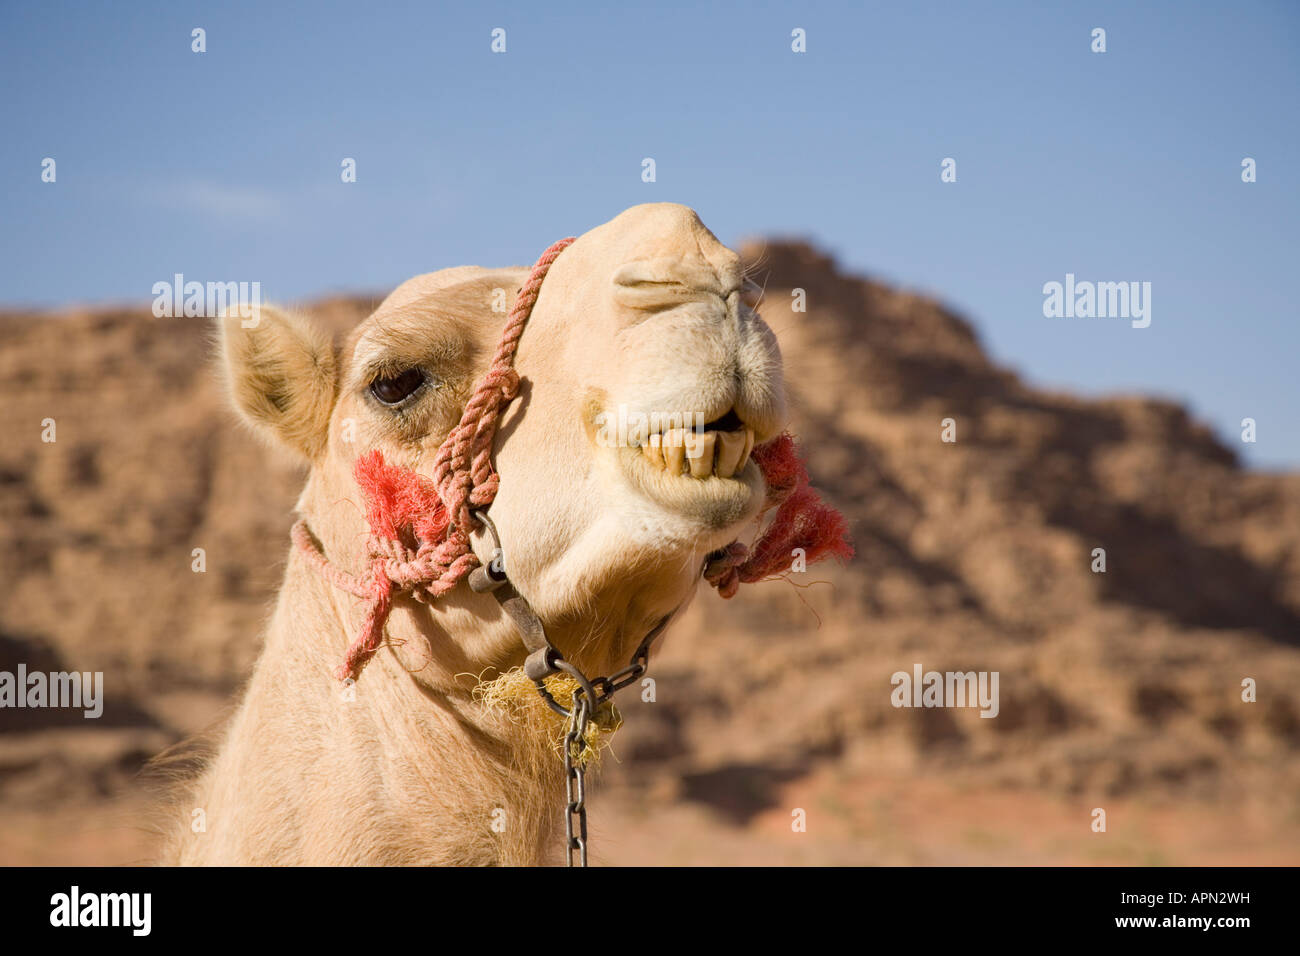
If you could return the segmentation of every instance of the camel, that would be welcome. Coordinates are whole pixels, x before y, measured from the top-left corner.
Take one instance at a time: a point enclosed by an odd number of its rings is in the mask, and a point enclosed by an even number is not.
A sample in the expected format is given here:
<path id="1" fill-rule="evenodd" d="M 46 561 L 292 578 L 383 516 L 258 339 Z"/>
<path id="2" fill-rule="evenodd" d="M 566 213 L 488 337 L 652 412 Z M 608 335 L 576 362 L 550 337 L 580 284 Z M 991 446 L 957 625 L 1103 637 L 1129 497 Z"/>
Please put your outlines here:
<path id="1" fill-rule="evenodd" d="M 558 254 L 542 282 L 514 357 L 518 393 L 505 406 L 489 448 L 499 483 L 489 509 L 514 588 L 527 599 L 553 645 L 586 675 L 609 674 L 626 665 L 633 648 L 691 601 L 709 556 L 722 554 L 763 511 L 769 490 L 754 448 L 777 439 L 787 418 L 780 353 L 774 334 L 742 300 L 742 264 L 687 207 L 671 204 L 638 205 L 583 235 Z M 522 666 L 526 653 L 517 625 L 495 596 L 459 583 L 430 601 L 398 592 L 376 630 L 384 640 L 340 671 L 365 608 L 311 561 L 311 549 L 294 548 L 250 683 L 213 754 L 183 792 L 163 863 L 227 865 L 540 865 L 557 861 L 565 777 L 552 735 L 485 704 L 474 690 L 484 680 Z M 366 574 L 368 522 L 358 462 L 377 453 L 387 467 L 425 476 L 483 379 L 529 269 L 460 267 L 415 277 L 398 288 L 339 346 L 304 317 L 270 306 L 217 321 L 222 369 L 232 405 L 255 434 L 305 460 L 310 470 L 296 509 L 322 561 L 360 578 Z M 471 532 L 472 562 L 490 563 L 494 542 L 480 523 Z M 604 424 L 632 421 L 614 441 Z M 698 427 L 653 427 L 685 416 Z"/>

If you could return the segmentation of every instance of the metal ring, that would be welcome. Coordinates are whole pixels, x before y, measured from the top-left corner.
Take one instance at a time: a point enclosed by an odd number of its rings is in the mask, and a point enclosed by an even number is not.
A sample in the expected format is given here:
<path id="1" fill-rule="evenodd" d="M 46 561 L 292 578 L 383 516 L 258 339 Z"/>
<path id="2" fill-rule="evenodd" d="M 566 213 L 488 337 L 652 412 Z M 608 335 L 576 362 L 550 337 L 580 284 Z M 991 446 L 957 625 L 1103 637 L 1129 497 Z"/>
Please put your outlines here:
<path id="1" fill-rule="evenodd" d="M 563 717 L 568 718 L 570 715 L 570 710 L 565 708 L 557 702 L 545 687 L 543 680 L 536 680 L 535 684 L 540 695 L 544 701 L 554 712 Z"/>
<path id="2" fill-rule="evenodd" d="M 565 672 L 576 679 L 579 684 L 579 689 L 585 695 L 588 703 L 588 721 L 594 716 L 598 699 L 590 681 L 573 665 L 557 653 L 552 663 L 556 670 Z M 575 707 L 566 708 L 559 704 L 545 687 L 542 679 L 534 681 L 540 694 L 544 700 L 553 711 L 566 718 L 570 718 L 574 715 Z"/>
<path id="3" fill-rule="evenodd" d="M 502 551 L 499 535 L 493 522 L 485 510 L 480 509 L 476 509 L 470 512 L 472 516 L 485 526 L 492 540 L 494 551 Z"/>
<path id="4" fill-rule="evenodd" d="M 594 715 L 594 709 L 598 700 L 593 687 L 589 680 L 573 665 L 562 657 L 557 656 L 553 663 L 556 668 L 575 678 L 579 684 L 579 688 L 586 695 L 588 714 L 588 719 Z M 577 702 L 575 690 L 575 707 Z"/>
<path id="5" fill-rule="evenodd" d="M 601 676 L 591 681 L 593 689 L 599 695 L 598 699 L 601 703 L 609 699 L 618 688 L 615 682 L 615 674 L 608 677 Z"/>

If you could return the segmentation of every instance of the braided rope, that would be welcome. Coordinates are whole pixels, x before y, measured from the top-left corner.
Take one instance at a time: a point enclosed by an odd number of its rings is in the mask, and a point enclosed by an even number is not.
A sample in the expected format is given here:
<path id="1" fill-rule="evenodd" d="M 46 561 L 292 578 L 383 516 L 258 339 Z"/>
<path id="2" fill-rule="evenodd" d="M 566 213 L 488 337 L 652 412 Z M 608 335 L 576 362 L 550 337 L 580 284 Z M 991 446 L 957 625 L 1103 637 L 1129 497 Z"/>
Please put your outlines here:
<path id="1" fill-rule="evenodd" d="M 330 583 L 369 602 L 365 617 L 335 676 L 355 680 L 383 643 L 385 626 L 395 595 L 407 591 L 424 602 L 447 593 L 479 563 L 471 548 L 470 534 L 478 524 L 472 510 L 490 505 L 499 489 L 499 476 L 491 463 L 492 447 L 501 414 L 518 392 L 519 376 L 513 365 L 519 342 L 548 271 L 560 253 L 575 240 L 567 237 L 551 245 L 536 262 L 517 296 L 488 371 L 470 399 L 457 426 L 447 435 L 435 454 L 430 500 L 447 518 L 445 537 L 440 541 L 420 541 L 414 552 L 396 539 L 372 531 L 369 542 L 369 570 L 362 579 L 329 562 L 302 519 L 292 529 L 292 541 Z M 380 452 L 358 459 L 357 475 L 382 475 L 385 466 Z M 417 481 L 429 483 L 429 479 L 413 476 Z"/>
<path id="2" fill-rule="evenodd" d="M 512 365 L 519 341 L 546 275 L 557 256 L 575 240 L 568 238 L 555 243 L 543 253 L 520 290 L 505 327 L 497 351 L 484 379 L 470 400 L 459 424 L 451 431 L 438 450 L 433 467 L 433 481 L 450 517 L 453 528 L 463 532 L 477 525 L 470 512 L 472 507 L 484 507 L 495 498 L 500 479 L 491 463 L 492 445 L 501 411 L 517 394 L 519 377 Z"/>

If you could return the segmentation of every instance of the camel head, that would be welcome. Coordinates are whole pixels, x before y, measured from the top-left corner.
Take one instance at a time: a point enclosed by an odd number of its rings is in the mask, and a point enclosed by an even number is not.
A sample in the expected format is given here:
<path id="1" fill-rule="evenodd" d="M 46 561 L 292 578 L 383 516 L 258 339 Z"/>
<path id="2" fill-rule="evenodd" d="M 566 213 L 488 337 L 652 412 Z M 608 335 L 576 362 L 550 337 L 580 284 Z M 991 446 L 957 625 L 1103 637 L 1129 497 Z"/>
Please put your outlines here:
<path id="1" fill-rule="evenodd" d="M 624 663 L 627 650 L 695 593 L 705 555 L 737 538 L 764 503 L 765 481 L 750 451 L 779 433 L 786 417 L 780 355 L 773 332 L 741 301 L 742 271 L 738 256 L 720 243 L 689 208 L 672 204 L 639 205 L 579 237 L 552 265 L 525 328 L 515 361 L 520 391 L 500 419 L 493 456 L 501 485 L 489 512 L 498 530 L 510 578 L 545 623 L 552 640 L 567 656 L 596 673 Z M 230 317 L 220 324 L 226 376 L 234 405 L 257 431 L 309 461 L 312 470 L 298 508 L 332 560 L 361 571 L 368 530 L 354 470 L 359 457 L 378 448 L 386 462 L 428 475 L 440 444 L 457 422 L 498 343 L 509 306 L 529 270 L 465 267 L 417 277 L 400 286 L 338 348 L 307 320 L 264 306 L 253 318 Z M 518 663 L 523 649 L 491 597 L 461 586 L 431 603 L 402 602 L 389 621 L 390 634 L 438 650 L 420 678 L 436 685 L 463 673 Z M 491 558 L 491 547 L 480 531 L 472 540 L 480 561 Z"/>

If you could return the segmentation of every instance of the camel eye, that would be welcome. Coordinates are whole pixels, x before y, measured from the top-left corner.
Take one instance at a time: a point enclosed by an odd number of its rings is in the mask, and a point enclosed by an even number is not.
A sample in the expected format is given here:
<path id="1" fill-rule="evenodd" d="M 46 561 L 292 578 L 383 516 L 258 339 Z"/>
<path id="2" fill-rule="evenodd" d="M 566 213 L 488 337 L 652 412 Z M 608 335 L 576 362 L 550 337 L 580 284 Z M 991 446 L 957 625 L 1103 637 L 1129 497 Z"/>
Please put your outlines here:
<path id="1" fill-rule="evenodd" d="M 418 368 L 411 368 L 399 374 L 374 380 L 369 387 L 372 395 L 381 403 L 392 406 L 401 403 L 425 383 L 426 379 L 424 371 Z"/>

